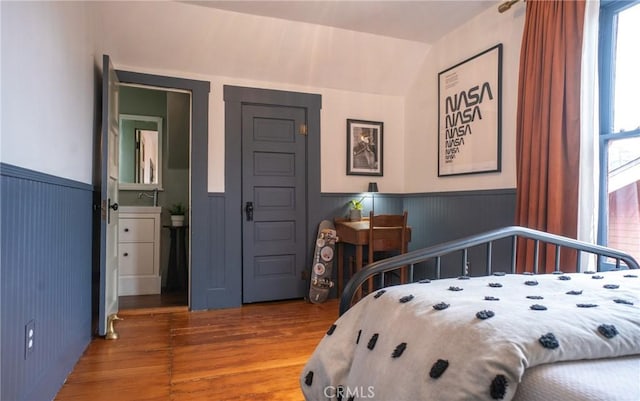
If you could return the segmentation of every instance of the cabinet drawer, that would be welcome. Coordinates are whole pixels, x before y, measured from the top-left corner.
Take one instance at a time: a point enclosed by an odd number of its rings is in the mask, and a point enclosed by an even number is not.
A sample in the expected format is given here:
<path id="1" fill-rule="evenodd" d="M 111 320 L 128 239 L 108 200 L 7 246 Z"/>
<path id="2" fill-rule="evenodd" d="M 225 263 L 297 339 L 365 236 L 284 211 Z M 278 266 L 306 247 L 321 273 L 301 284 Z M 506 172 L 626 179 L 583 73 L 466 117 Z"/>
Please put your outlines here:
<path id="1" fill-rule="evenodd" d="M 120 272 L 120 276 L 152 275 L 154 266 L 154 247 L 153 243 L 124 243 L 119 245 L 119 255 L 118 259 Z"/>
<path id="2" fill-rule="evenodd" d="M 119 221 L 119 242 L 154 242 L 154 219 L 150 218 L 121 218 Z"/>

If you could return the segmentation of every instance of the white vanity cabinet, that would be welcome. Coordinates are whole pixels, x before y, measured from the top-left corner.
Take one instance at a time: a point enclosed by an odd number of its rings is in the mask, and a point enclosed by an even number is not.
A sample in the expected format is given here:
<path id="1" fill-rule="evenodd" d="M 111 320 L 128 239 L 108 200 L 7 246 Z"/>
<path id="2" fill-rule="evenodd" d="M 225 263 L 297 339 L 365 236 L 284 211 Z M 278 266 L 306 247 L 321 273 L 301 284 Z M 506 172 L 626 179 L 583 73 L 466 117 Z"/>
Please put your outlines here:
<path id="1" fill-rule="evenodd" d="M 160 261 L 160 253 L 161 207 L 136 207 L 120 206 L 118 230 L 119 295 L 132 295 L 159 294 L 161 290 Z"/>

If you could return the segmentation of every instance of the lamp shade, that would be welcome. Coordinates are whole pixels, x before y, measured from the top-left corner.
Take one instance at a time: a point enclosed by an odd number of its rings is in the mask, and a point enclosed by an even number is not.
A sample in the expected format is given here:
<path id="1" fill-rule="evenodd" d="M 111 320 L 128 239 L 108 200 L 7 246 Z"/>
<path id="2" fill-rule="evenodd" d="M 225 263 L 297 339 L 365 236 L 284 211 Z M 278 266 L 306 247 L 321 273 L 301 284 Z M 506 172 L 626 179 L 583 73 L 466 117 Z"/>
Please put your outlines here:
<path id="1" fill-rule="evenodd" d="M 377 183 L 375 182 L 370 182 L 368 185 L 368 192 L 370 192 L 374 193 L 379 192 L 378 189 Z"/>

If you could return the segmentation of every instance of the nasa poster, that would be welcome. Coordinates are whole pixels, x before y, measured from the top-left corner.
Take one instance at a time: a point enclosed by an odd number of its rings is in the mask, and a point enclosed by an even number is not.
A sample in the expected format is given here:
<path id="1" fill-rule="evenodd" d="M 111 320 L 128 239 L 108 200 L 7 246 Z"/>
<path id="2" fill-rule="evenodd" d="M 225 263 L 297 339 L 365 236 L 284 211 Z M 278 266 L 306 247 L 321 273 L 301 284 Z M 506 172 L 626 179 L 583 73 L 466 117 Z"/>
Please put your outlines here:
<path id="1" fill-rule="evenodd" d="M 501 80 L 502 44 L 499 44 L 439 73 L 438 97 L 439 101 L 438 112 L 438 164 L 438 176 L 469 174 L 501 171 Z"/>

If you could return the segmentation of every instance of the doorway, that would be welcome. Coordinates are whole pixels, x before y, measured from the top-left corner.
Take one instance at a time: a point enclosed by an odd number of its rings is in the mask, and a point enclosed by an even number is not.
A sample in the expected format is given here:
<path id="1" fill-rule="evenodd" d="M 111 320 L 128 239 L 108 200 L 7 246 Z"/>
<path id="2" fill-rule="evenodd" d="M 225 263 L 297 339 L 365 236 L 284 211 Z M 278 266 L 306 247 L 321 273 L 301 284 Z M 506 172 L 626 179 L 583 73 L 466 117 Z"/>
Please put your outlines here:
<path id="1" fill-rule="evenodd" d="M 119 309 L 143 308 L 188 305 L 188 251 L 189 247 L 188 220 L 181 226 L 173 226 L 172 219 L 176 209 L 189 209 L 190 201 L 189 177 L 190 170 L 191 114 L 191 93 L 183 90 L 159 88 L 142 85 L 121 84 L 119 92 L 120 133 L 119 137 L 120 179 L 119 202 L 120 206 L 119 265 Z M 150 133 L 153 140 L 145 140 L 143 133 Z"/>
<path id="2" fill-rule="evenodd" d="M 189 114 L 187 126 L 181 129 L 186 132 L 187 141 L 172 142 L 172 138 L 168 135 L 168 140 L 165 144 L 169 149 L 165 162 L 173 167 L 163 179 L 171 181 L 171 175 L 177 170 L 187 170 L 186 174 L 182 174 L 179 179 L 182 186 L 178 191 L 186 194 L 187 220 L 185 244 L 186 266 L 186 282 L 182 294 L 177 296 L 156 296 L 134 300 L 143 307 L 163 307 L 178 304 L 193 308 L 193 294 L 198 291 L 198 276 L 206 268 L 204 261 L 207 250 L 193 238 L 202 238 L 207 232 L 207 224 L 210 214 L 207 205 L 207 174 L 208 156 L 207 152 L 208 136 L 208 100 L 210 88 L 210 82 L 118 70 L 117 75 L 122 85 L 164 91 L 171 94 L 169 97 L 189 96 L 188 111 L 182 111 Z M 171 247 L 170 235 L 167 229 L 162 227 L 167 239 L 163 245 L 165 255 L 161 260 L 169 263 Z M 186 147 L 188 154 L 187 158 L 171 157 L 171 149 Z M 169 198 L 164 201 L 169 208 L 179 199 Z M 161 226 L 170 225 L 170 220 L 167 214 Z M 185 139 L 185 133 L 179 136 L 173 139 Z M 169 114 L 168 124 L 171 130 L 172 121 Z"/>
<path id="3" fill-rule="evenodd" d="M 110 202 L 106 176 L 110 170 L 109 155 L 115 153 L 116 140 L 109 144 L 110 132 L 119 132 L 116 127 L 118 118 L 117 110 L 118 103 L 117 92 L 120 84 L 182 90 L 191 93 L 190 177 L 188 181 L 190 197 L 189 223 L 188 276 L 188 309 L 204 309 L 206 304 L 201 295 L 206 292 L 205 278 L 207 273 L 208 250 L 206 242 L 211 212 L 208 204 L 207 181 L 209 104 L 210 82 L 133 72 L 114 69 L 109 56 L 104 54 L 103 61 L 101 104 L 102 122 L 95 148 L 96 169 L 101 175 L 101 191 L 94 192 L 94 210 L 100 212 L 94 214 L 95 237 L 94 246 L 94 265 L 92 277 L 92 289 L 95 295 L 92 300 L 93 319 L 92 323 L 99 335 L 106 335 L 108 316 L 115 315 L 118 311 L 118 257 L 106 258 L 107 250 L 110 243 L 117 243 L 119 231 L 107 236 L 106 229 L 110 209 L 116 211 L 117 205 Z M 115 257 L 118 252 L 111 252 Z"/>

